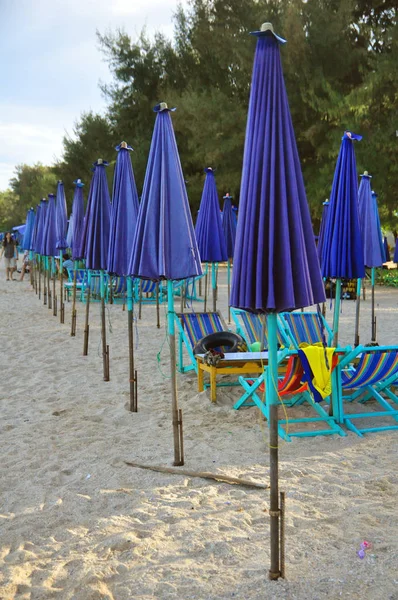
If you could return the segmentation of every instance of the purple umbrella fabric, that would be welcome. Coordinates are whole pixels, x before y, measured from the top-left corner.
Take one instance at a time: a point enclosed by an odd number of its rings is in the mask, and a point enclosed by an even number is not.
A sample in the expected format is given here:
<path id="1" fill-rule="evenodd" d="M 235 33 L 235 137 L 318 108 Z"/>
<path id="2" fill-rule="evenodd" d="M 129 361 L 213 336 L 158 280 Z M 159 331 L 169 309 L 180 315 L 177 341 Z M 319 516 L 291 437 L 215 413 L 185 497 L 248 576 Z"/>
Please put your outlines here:
<path id="1" fill-rule="evenodd" d="M 387 236 L 384 236 L 384 241 L 383 243 L 384 247 L 385 261 L 383 262 L 390 262 L 391 260 L 388 244 Z"/>
<path id="2" fill-rule="evenodd" d="M 361 181 L 358 192 L 359 214 L 361 231 L 363 239 L 364 251 L 364 265 L 368 267 L 381 267 L 384 261 L 384 254 L 382 237 L 376 195 L 372 195 L 371 186 L 371 177 L 366 171 L 361 177 Z"/>
<path id="3" fill-rule="evenodd" d="M 28 210 L 26 218 L 26 226 L 21 246 L 23 250 L 31 250 L 32 238 L 34 229 L 35 221 L 35 212 L 33 208 Z"/>
<path id="4" fill-rule="evenodd" d="M 279 312 L 307 306 L 324 301 L 325 295 L 314 238 L 283 76 L 279 47 L 279 42 L 285 41 L 269 31 L 254 32 L 258 37 L 253 70 L 246 134 L 234 260 L 234 271 L 230 305 L 254 312 Z"/>
<path id="5" fill-rule="evenodd" d="M 36 248 L 37 246 L 37 235 L 39 222 L 41 207 L 39 203 L 36 208 L 36 213 L 34 226 L 32 234 L 31 244 L 31 248 L 29 249 L 33 251 L 33 252 L 37 252 Z"/>
<path id="6" fill-rule="evenodd" d="M 357 176 L 354 144 L 355 140 L 361 141 L 362 137 L 346 130 L 344 133 L 336 165 L 329 203 L 328 215 L 325 230 L 325 240 L 322 248 L 321 263 L 323 277 L 355 279 L 365 277 L 363 240 L 359 221 Z"/>
<path id="7" fill-rule="evenodd" d="M 72 212 L 68 221 L 66 238 L 67 248 L 72 248 L 73 240 L 73 214 Z"/>
<path id="8" fill-rule="evenodd" d="M 237 225 L 237 220 L 232 208 L 232 197 L 227 193 L 224 197 L 224 201 L 222 219 L 222 225 L 226 244 L 227 256 L 229 258 L 233 258 L 235 245 Z"/>
<path id="9" fill-rule="evenodd" d="M 320 262 L 321 261 L 322 251 L 322 250 L 324 243 L 325 231 L 327 216 L 328 214 L 329 202 L 327 199 L 323 204 L 322 218 L 321 219 L 319 234 L 318 238 L 317 251 Z"/>
<path id="10" fill-rule="evenodd" d="M 47 199 L 43 198 L 40 202 L 40 210 L 38 220 L 38 225 L 36 239 L 36 243 L 35 250 L 37 254 L 43 255 L 44 246 L 43 245 L 43 240 L 45 224 L 46 213 L 48 205 Z"/>
<path id="11" fill-rule="evenodd" d="M 202 261 L 212 263 L 224 262 L 228 259 L 226 243 L 222 223 L 219 203 L 214 173 L 213 169 L 210 167 L 205 169 L 206 177 L 205 181 L 195 229 L 199 252 Z"/>
<path id="12" fill-rule="evenodd" d="M 67 227 L 67 209 L 64 185 L 62 181 L 58 181 L 57 187 L 56 198 L 56 220 L 55 218 L 56 226 L 56 248 L 60 250 L 64 250 L 68 247 L 66 239 Z"/>
<path id="13" fill-rule="evenodd" d="M 124 142 L 115 148 L 118 152 L 115 169 L 113 185 L 113 190 L 108 261 L 108 272 L 123 276 L 128 275 L 128 270 L 129 262 L 132 250 L 139 208 L 138 196 L 129 152 L 134 150 Z"/>
<path id="14" fill-rule="evenodd" d="M 156 281 L 164 279 L 171 280 L 179 280 L 197 276 L 202 274 L 200 259 L 176 142 L 169 109 L 162 103 L 154 109 L 157 113 L 143 188 L 131 258 L 128 271 L 131 275 Z"/>
<path id="15" fill-rule="evenodd" d="M 100 158 L 94 165 L 94 172 L 90 187 L 82 236 L 82 248 L 84 248 L 83 255 L 86 261 L 86 268 L 93 270 L 107 270 L 109 239 L 110 217 L 110 211 L 111 205 L 105 168 L 109 164 Z"/>
<path id="16" fill-rule="evenodd" d="M 394 253 L 393 260 L 393 262 L 398 263 L 398 239 L 397 237 L 396 241 Z"/>
<path id="17" fill-rule="evenodd" d="M 48 204 L 45 217 L 44 231 L 43 236 L 42 254 L 46 256 L 54 256 L 59 253 L 57 253 L 56 242 L 57 238 L 56 229 L 56 217 L 55 194 L 48 194 Z"/>
<path id="18" fill-rule="evenodd" d="M 83 190 L 84 184 L 79 178 L 73 182 L 75 184 L 75 188 L 72 206 L 72 226 L 73 224 L 72 233 L 72 258 L 74 261 L 83 258 L 82 238 L 84 223 L 84 199 Z"/>

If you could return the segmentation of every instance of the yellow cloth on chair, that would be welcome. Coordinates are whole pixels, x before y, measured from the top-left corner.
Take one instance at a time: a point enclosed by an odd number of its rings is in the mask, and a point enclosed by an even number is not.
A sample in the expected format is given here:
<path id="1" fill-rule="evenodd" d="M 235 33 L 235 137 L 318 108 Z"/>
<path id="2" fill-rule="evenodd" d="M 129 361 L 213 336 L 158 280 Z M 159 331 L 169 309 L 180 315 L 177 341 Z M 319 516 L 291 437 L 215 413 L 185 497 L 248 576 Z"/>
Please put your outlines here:
<path id="1" fill-rule="evenodd" d="M 331 375 L 333 368 L 333 356 L 336 348 L 324 347 L 321 343 L 312 345 L 303 342 L 299 347 L 300 349 L 305 355 L 309 364 L 313 375 L 312 384 L 314 387 L 323 398 L 330 396 L 332 391 L 332 384 Z"/>

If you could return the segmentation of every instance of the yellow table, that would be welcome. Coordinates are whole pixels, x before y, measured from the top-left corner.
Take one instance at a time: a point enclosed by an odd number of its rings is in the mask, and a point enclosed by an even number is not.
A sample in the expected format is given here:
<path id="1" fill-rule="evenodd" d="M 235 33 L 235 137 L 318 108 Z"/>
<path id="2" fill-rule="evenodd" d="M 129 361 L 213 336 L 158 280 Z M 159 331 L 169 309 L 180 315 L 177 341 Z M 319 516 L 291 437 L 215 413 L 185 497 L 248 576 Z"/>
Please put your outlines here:
<path id="1" fill-rule="evenodd" d="M 220 360 L 217 366 L 213 366 L 207 365 L 204 361 L 204 354 L 200 354 L 196 355 L 197 364 L 198 390 L 200 392 L 204 390 L 204 371 L 208 372 L 210 376 L 210 396 L 212 402 L 216 402 L 216 378 L 218 374 L 253 374 L 258 375 L 262 373 L 264 369 L 264 365 L 268 364 L 268 352 L 242 352 L 238 353 L 225 353 L 224 358 Z"/>

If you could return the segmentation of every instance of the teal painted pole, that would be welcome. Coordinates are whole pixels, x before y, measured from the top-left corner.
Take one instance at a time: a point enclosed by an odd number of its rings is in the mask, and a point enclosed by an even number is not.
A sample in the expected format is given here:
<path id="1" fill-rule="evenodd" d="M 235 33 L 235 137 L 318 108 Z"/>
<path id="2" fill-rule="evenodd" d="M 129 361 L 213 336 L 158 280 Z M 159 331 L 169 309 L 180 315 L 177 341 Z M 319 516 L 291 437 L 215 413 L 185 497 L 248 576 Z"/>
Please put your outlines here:
<path id="1" fill-rule="evenodd" d="M 361 289 L 361 278 L 357 279 L 356 301 L 355 327 L 354 342 L 355 347 L 359 345 L 359 321 L 360 311 Z"/>
<path id="2" fill-rule="evenodd" d="M 217 275 L 218 263 L 212 263 L 212 287 L 213 307 L 213 312 L 216 312 L 217 294 Z"/>
<path id="3" fill-rule="evenodd" d="M 73 282 L 72 305 L 72 312 L 71 327 L 71 331 L 70 335 L 74 337 L 76 334 L 76 323 L 77 319 L 76 302 L 77 280 L 77 262 L 75 259 L 74 263 L 73 276 Z"/>
<path id="4" fill-rule="evenodd" d="M 137 402 L 138 398 L 137 393 L 137 371 L 135 370 L 134 359 L 134 345 L 133 322 L 133 281 L 131 277 L 127 277 L 127 300 L 128 322 L 129 355 L 129 379 L 130 393 L 129 408 L 131 412 L 137 412 Z"/>
<path id="5" fill-rule="evenodd" d="M 374 343 L 376 342 L 376 328 L 375 305 L 375 267 L 372 267 L 371 270 L 371 342 Z"/>
<path id="6" fill-rule="evenodd" d="M 63 253 L 62 249 L 59 250 L 60 254 L 60 265 L 59 269 L 60 285 L 60 323 L 64 325 L 64 315 L 65 315 L 64 311 L 65 309 L 64 305 L 63 290 L 64 292 L 63 283 Z"/>
<path id="7" fill-rule="evenodd" d="M 181 466 L 184 464 L 183 443 L 182 420 L 182 411 L 178 407 L 176 376 L 176 357 L 175 334 L 175 320 L 174 305 L 173 282 L 169 280 L 167 281 L 168 301 L 168 328 L 170 352 L 171 385 L 172 401 L 172 418 L 174 445 L 174 466 Z"/>
<path id="8" fill-rule="evenodd" d="M 101 268 L 100 273 L 100 285 L 101 307 L 101 318 L 102 344 L 103 366 L 103 377 L 104 381 L 109 381 L 109 347 L 106 342 L 106 332 L 105 309 L 105 291 L 104 276 L 104 272 Z"/>
<path id="9" fill-rule="evenodd" d="M 338 346 L 338 336 L 339 318 L 341 298 L 341 280 L 339 277 L 336 281 L 335 296 L 334 316 L 333 323 L 333 330 L 334 334 L 333 341 L 333 346 L 337 348 Z"/>
<path id="10" fill-rule="evenodd" d="M 230 325 L 231 321 L 230 304 L 230 293 L 231 273 L 231 258 L 228 258 L 227 267 L 227 278 L 228 298 L 228 322 Z"/>
<path id="11" fill-rule="evenodd" d="M 278 456 L 278 365 L 277 326 L 277 313 L 271 313 L 267 315 L 268 335 L 268 364 L 266 401 L 269 408 L 270 448 L 270 545 L 271 555 L 269 577 L 272 580 L 278 579 L 281 575 L 280 569 L 279 534 L 279 519 L 280 515 L 279 504 Z"/>

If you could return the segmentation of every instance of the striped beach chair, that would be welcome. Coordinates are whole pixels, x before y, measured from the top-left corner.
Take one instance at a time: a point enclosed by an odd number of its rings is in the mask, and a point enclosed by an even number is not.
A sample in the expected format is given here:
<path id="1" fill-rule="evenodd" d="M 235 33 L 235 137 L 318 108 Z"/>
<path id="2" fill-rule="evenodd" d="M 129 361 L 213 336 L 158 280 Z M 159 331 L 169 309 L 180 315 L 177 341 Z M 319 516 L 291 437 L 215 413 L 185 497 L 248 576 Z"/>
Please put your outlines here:
<path id="1" fill-rule="evenodd" d="M 320 342 L 327 346 L 331 346 L 333 338 L 333 332 L 326 321 L 320 313 L 314 312 L 292 312 L 288 313 L 282 313 L 280 315 L 285 327 L 285 334 L 297 349 L 301 343 L 315 344 Z"/>
<path id="2" fill-rule="evenodd" d="M 398 399 L 393 389 L 398 376 L 398 346 L 390 346 L 368 347 L 358 346 L 344 357 L 340 362 L 335 372 L 334 391 L 338 398 L 338 421 L 361 437 L 364 433 L 398 429 L 398 411 L 388 400 L 398 404 Z M 355 411 L 358 406 L 364 407 L 372 399 L 376 401 L 383 410 Z M 369 422 L 370 418 L 379 421 L 372 427 L 359 425 L 357 420 Z"/>
<path id="3" fill-rule="evenodd" d="M 86 283 L 87 277 L 87 273 L 86 269 L 76 269 L 76 288 L 79 293 L 80 297 L 81 297 L 82 292 Z M 64 287 L 67 293 L 68 299 L 69 300 L 70 293 L 72 293 L 74 284 L 74 277 L 75 269 L 67 269 L 68 275 L 68 280 L 64 282 Z"/>
<path id="4" fill-rule="evenodd" d="M 197 362 L 193 350 L 196 345 L 201 339 L 209 334 L 228 330 L 227 326 L 220 312 L 216 312 L 176 313 L 176 322 L 178 330 L 178 369 L 182 374 L 193 370 L 197 373 Z M 190 364 L 184 366 L 184 345 L 190 360 Z"/>
<path id="5" fill-rule="evenodd" d="M 250 313 L 240 309 L 231 308 L 231 315 L 235 324 L 237 333 L 243 337 L 249 348 L 251 344 L 261 341 L 262 331 L 264 334 L 264 339 L 261 347 L 266 350 L 267 348 L 267 323 L 265 318 L 265 326 L 264 323 L 264 318 L 257 314 Z M 280 348 L 289 346 L 290 342 L 282 325 L 278 319 L 278 328 L 277 333 L 278 345 Z"/>
<path id="6" fill-rule="evenodd" d="M 291 437 L 310 437 L 337 434 L 344 437 L 346 434 L 333 417 L 319 403 L 314 402 L 309 390 L 309 385 L 304 380 L 304 371 L 302 363 L 298 355 L 289 355 L 286 371 L 284 377 L 278 381 L 278 394 L 286 417 L 278 420 L 278 434 L 286 441 L 291 441 Z M 243 395 L 233 407 L 236 410 L 244 406 L 257 406 L 269 423 L 269 407 L 266 401 L 266 385 L 271 383 L 267 381 L 268 369 L 256 380 L 240 377 L 239 382 L 245 391 Z M 300 405 L 307 402 L 318 415 L 314 417 L 306 417 L 289 418 L 288 413 L 289 408 Z M 290 351 L 281 351 L 278 357 L 279 361 L 283 361 Z M 304 429 L 295 428 L 297 424 L 311 426 Z M 257 393 L 261 391 L 261 397 Z"/>

